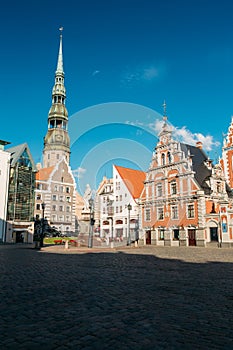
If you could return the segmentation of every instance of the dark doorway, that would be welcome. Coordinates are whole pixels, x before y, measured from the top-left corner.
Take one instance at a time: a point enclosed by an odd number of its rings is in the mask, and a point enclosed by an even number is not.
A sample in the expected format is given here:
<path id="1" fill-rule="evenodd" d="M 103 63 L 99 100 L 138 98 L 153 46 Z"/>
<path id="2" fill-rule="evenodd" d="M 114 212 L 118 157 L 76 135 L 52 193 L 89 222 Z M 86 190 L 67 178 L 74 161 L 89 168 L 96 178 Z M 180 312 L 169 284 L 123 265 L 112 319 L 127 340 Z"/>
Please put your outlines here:
<path id="1" fill-rule="evenodd" d="M 188 232 L 189 242 L 189 246 L 196 246 L 196 233 L 195 229 L 189 229 Z"/>
<path id="2" fill-rule="evenodd" d="M 149 230 L 147 231 L 146 232 L 146 244 L 150 245 L 151 243 L 151 231 Z"/>
<path id="3" fill-rule="evenodd" d="M 218 231 L 217 227 L 210 227 L 210 237 L 211 241 L 218 241 Z"/>
<path id="4" fill-rule="evenodd" d="M 16 243 L 23 243 L 24 241 L 24 235 L 22 231 L 17 231 L 16 234 Z"/>

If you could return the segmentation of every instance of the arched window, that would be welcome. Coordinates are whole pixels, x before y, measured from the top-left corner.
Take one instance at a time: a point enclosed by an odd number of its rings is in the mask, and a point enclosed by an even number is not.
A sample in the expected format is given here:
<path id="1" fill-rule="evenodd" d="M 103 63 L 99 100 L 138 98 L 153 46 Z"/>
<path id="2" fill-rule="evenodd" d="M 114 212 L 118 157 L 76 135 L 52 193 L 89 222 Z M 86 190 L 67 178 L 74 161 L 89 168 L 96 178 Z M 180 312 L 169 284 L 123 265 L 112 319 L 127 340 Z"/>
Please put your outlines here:
<path id="1" fill-rule="evenodd" d="M 171 163 L 172 162 L 171 153 L 169 152 L 167 153 L 168 163 Z"/>
<path id="2" fill-rule="evenodd" d="M 161 158 L 161 164 L 164 165 L 165 165 L 165 155 L 166 154 L 162 153 Z"/>

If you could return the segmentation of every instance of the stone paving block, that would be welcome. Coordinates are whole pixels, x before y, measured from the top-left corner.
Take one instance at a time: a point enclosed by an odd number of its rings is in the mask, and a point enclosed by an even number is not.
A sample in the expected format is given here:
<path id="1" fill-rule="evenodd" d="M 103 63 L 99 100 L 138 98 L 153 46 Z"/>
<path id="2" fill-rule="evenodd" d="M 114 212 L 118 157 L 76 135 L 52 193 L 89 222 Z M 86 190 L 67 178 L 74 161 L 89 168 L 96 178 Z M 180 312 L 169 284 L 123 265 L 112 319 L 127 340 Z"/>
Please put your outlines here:
<path id="1" fill-rule="evenodd" d="M 98 249 L 84 252 L 80 249 L 73 249 L 72 254 L 67 254 L 56 248 L 45 248 L 41 251 L 20 248 L 16 245 L 8 248 L 3 245 L 0 249 L 1 272 L 0 277 L 0 305 L 1 309 L 0 328 L 0 343 L 4 350 L 8 347 L 33 350 L 38 346 L 42 349 L 76 349 L 80 350 L 87 349 L 128 349 L 140 350 L 175 349 L 233 349 L 232 320 L 233 300 L 232 296 L 233 254 L 231 249 L 156 247 L 122 248 L 109 251 Z"/>

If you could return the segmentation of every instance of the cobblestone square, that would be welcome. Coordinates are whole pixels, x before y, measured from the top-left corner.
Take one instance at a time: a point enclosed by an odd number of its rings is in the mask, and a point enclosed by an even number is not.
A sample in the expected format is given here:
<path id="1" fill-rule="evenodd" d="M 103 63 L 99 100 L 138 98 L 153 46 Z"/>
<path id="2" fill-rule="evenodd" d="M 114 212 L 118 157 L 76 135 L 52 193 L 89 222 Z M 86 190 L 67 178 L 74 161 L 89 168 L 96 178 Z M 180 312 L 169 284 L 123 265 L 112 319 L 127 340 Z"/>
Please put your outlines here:
<path id="1" fill-rule="evenodd" d="M 1 315 L 0 320 L 0 349 L 153 349 L 233 349 L 232 315 L 233 305 L 233 249 L 183 247 L 157 247 L 149 246 L 136 248 L 132 247 L 112 249 L 92 249 L 76 248 L 65 250 L 63 246 L 57 247 L 46 247 L 38 251 L 26 245 L 0 245 L 0 254 L 1 271 L 0 278 Z"/>

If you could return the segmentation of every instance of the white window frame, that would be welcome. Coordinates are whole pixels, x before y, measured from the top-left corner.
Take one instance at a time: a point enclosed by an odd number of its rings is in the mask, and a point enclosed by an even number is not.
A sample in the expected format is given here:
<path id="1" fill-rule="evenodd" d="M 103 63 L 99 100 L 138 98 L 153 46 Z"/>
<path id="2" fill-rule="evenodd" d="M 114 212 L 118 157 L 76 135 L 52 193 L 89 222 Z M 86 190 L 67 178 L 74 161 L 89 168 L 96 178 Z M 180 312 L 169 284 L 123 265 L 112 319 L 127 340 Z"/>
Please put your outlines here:
<path id="1" fill-rule="evenodd" d="M 186 214 L 188 219 L 192 219 L 195 218 L 195 207 L 193 203 L 191 203 L 187 204 L 186 212 L 187 210 Z M 189 207 L 193 206 L 191 207 L 193 207 L 192 211 L 190 211 Z M 192 212 L 193 214 L 193 216 L 190 216 L 189 213 Z"/>
<path id="2" fill-rule="evenodd" d="M 178 209 L 178 205 L 175 205 L 171 206 L 171 217 L 174 221 L 175 220 L 179 218 Z"/>
<path id="3" fill-rule="evenodd" d="M 149 222 L 150 220 L 151 222 L 151 209 L 149 208 L 145 208 L 144 216 L 145 215 L 144 217 L 145 221 Z"/>
<path id="4" fill-rule="evenodd" d="M 157 216 L 158 220 L 164 220 L 164 207 L 158 207 L 157 210 Z"/>

